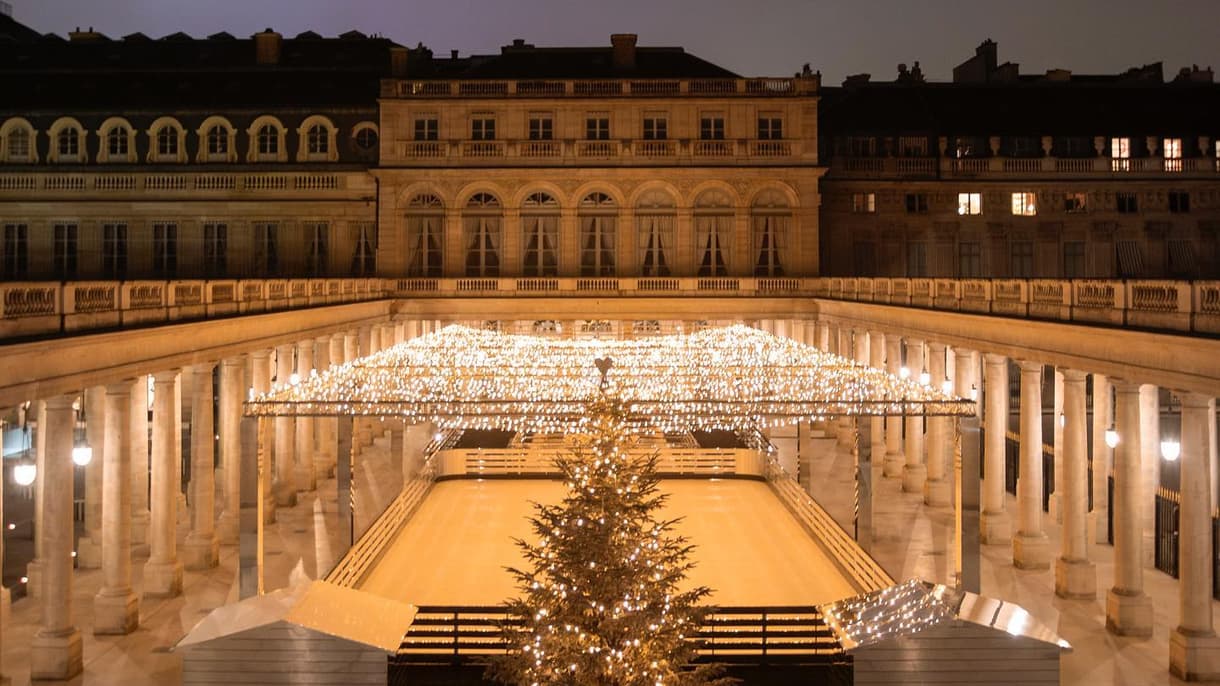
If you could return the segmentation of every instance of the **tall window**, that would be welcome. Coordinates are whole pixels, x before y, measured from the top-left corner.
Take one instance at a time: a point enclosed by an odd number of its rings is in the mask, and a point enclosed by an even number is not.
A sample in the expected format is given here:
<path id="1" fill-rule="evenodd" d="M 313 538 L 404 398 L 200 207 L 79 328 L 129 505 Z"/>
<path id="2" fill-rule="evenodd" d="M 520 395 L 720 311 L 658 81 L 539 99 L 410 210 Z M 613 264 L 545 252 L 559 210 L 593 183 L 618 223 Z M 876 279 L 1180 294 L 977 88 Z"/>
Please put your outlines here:
<path id="1" fill-rule="evenodd" d="M 876 202 L 875 193 L 854 193 L 852 197 L 852 209 L 853 213 L 872 214 L 876 212 Z"/>
<path id="2" fill-rule="evenodd" d="M 1130 138 L 1126 137 L 1115 137 L 1110 140 L 1111 146 L 1111 167 L 1112 171 L 1120 171 L 1125 172 L 1131 170 L 1131 145 Z"/>
<path id="3" fill-rule="evenodd" d="M 471 139 L 477 141 L 491 141 L 496 139 L 496 121 L 493 117 L 482 116 L 471 119 Z"/>
<path id="4" fill-rule="evenodd" d="M 1088 205 L 1087 200 L 1087 193 L 1083 192 L 1070 192 L 1065 195 L 1064 210 L 1068 213 L 1083 213 L 1087 212 Z"/>
<path id="5" fill-rule="evenodd" d="M 28 129 L 19 126 L 12 129 L 7 136 L 7 157 L 9 161 L 27 161 L 31 159 L 31 135 Z"/>
<path id="6" fill-rule="evenodd" d="M 306 261 L 305 265 L 306 273 L 310 276 L 318 277 L 327 275 L 329 270 L 329 224 L 325 222 L 305 222 L 304 227 L 306 250 Z"/>
<path id="7" fill-rule="evenodd" d="M 28 274 L 29 240 L 28 225 L 15 223 L 4 224 L 3 243 L 3 279 L 8 280 L 17 280 L 26 278 Z"/>
<path id="8" fill-rule="evenodd" d="M 203 225 L 204 251 L 204 271 L 208 276 L 217 277 L 224 277 L 227 273 L 227 225 L 223 223 L 210 222 Z"/>
<path id="9" fill-rule="evenodd" d="M 1119 213 L 1130 214 L 1138 213 L 1138 197 L 1136 193 L 1132 192 L 1119 192 L 1115 194 L 1116 204 L 1116 209 Z"/>
<path id="10" fill-rule="evenodd" d="M 586 118 L 586 140 L 609 140 L 610 136 L 609 117 L 602 115 L 595 115 Z"/>
<path id="11" fill-rule="evenodd" d="M 553 119 L 550 115 L 544 114 L 532 114 L 529 119 L 528 126 L 528 134 L 529 140 L 536 141 L 548 141 L 553 139 Z"/>
<path id="12" fill-rule="evenodd" d="M 1035 216 L 1037 213 L 1037 204 L 1035 192 L 1013 192 L 1011 195 L 1011 214 L 1017 216 Z"/>
<path id="13" fill-rule="evenodd" d="M 377 239 L 376 226 L 374 222 L 357 222 L 354 226 L 354 231 L 356 243 L 350 272 L 352 276 L 371 276 L 375 274 L 376 268 L 376 247 Z"/>
<path id="14" fill-rule="evenodd" d="M 1033 275 L 1033 261 L 1034 247 L 1032 241 L 1012 241 L 1010 245 L 1011 271 L 1011 277 L 1016 278 L 1031 278 Z"/>
<path id="15" fill-rule="evenodd" d="M 905 197 L 906 212 L 909 214 L 923 214 L 928 212 L 928 194 L 924 193 L 908 193 Z"/>
<path id="16" fill-rule="evenodd" d="M 769 190 L 759 194 L 751 210 L 754 264 L 753 271 L 754 276 L 781 276 L 785 274 L 783 263 L 786 257 L 788 231 L 791 218 L 791 210 L 782 194 L 774 190 Z"/>
<path id="17" fill-rule="evenodd" d="M 899 136 L 897 146 L 897 152 L 899 157 L 925 157 L 929 156 L 928 138 L 924 136 Z"/>
<path id="18" fill-rule="evenodd" d="M 255 277 L 267 277 L 279 275 L 278 224 L 271 222 L 260 222 L 254 224 L 255 254 Z"/>
<path id="19" fill-rule="evenodd" d="M 60 157 L 75 159 L 80 155 L 80 132 L 75 128 L 70 126 L 60 131 L 57 137 L 57 152 Z"/>
<path id="20" fill-rule="evenodd" d="M 668 193 L 657 190 L 646 192 L 640 199 L 636 211 L 638 261 L 641 276 L 670 276 L 671 268 L 675 215 L 675 203 Z"/>
<path id="21" fill-rule="evenodd" d="M 1186 213 L 1190 212 L 1190 194 L 1186 191 L 1170 191 L 1168 194 L 1168 205 L 1170 213 Z"/>
<path id="22" fill-rule="evenodd" d="M 553 197 L 545 193 L 534 193 L 525 199 L 522 209 L 523 250 L 522 275 L 530 277 L 539 277 L 554 276 L 558 275 L 557 260 L 559 206 Z"/>
<path id="23" fill-rule="evenodd" d="M 958 208 L 957 210 L 959 215 L 968 216 L 979 215 L 982 213 L 981 208 L 981 193 L 958 193 Z"/>
<path id="24" fill-rule="evenodd" d="M 617 206 L 613 199 L 603 193 L 595 192 L 588 195 L 582 200 L 578 209 L 580 228 L 580 276 L 611 276 L 615 275 L 616 259 L 616 249 L 615 232 L 617 220 Z"/>
<path id="25" fill-rule="evenodd" d="M 700 194 L 696 200 L 694 210 L 696 267 L 698 276 L 724 276 L 728 274 L 731 261 L 731 250 L 733 243 L 733 203 L 728 194 L 721 190 L 713 189 Z"/>
<path id="26" fill-rule="evenodd" d="M 780 116 L 772 114 L 759 116 L 757 119 L 757 137 L 761 140 L 778 140 L 783 138 L 783 121 Z"/>
<path id="27" fill-rule="evenodd" d="M 257 141 L 257 149 L 259 157 L 276 157 L 279 153 L 279 131 L 273 124 L 264 124 L 258 131 L 256 135 Z"/>
<path id="28" fill-rule="evenodd" d="M 444 208 L 440 199 L 434 195 L 424 194 L 412 197 L 407 210 L 407 276 L 426 277 L 439 277 L 443 275 L 443 246 Z"/>
<path id="29" fill-rule="evenodd" d="M 178 131 L 172 126 L 166 125 L 158 129 L 155 137 L 155 141 L 157 157 L 162 158 L 175 158 L 178 154 L 179 138 Z"/>
<path id="30" fill-rule="evenodd" d="M 845 151 L 848 156 L 855 157 L 877 157 L 877 140 L 875 137 L 861 136 L 854 136 L 846 139 L 846 147 Z"/>
<path id="31" fill-rule="evenodd" d="M 57 279 L 64 280 L 75 279 L 77 274 L 78 260 L 78 228 L 76 224 L 60 223 L 53 226 L 53 268 Z"/>
<path id="32" fill-rule="evenodd" d="M 906 254 L 907 258 L 907 276 L 916 278 L 927 277 L 927 243 L 923 241 L 910 241 L 906 244 L 907 248 Z"/>
<path id="33" fill-rule="evenodd" d="M 128 155 L 129 151 L 129 136 L 128 132 L 124 127 L 115 125 L 106 132 L 106 146 L 108 158 L 112 161 L 121 160 L 125 159 Z"/>
<path id="34" fill-rule="evenodd" d="M 222 159 L 226 157 L 228 153 L 229 143 L 229 133 L 224 127 L 218 124 L 208 129 L 205 138 L 206 151 L 209 159 L 218 158 Z"/>
<path id="35" fill-rule="evenodd" d="M 1165 171 L 1174 172 L 1181 172 L 1183 169 L 1183 147 L 1181 138 L 1165 138 L 1163 141 L 1163 155 L 1165 162 Z"/>
<path id="36" fill-rule="evenodd" d="M 419 117 L 414 120 L 414 140 L 419 141 L 438 141 L 439 127 L 438 119 L 434 116 Z"/>
<path id="37" fill-rule="evenodd" d="M 982 275 L 981 252 L 981 246 L 979 242 L 975 241 L 963 241 L 958 243 L 958 278 L 980 278 Z"/>
<path id="38" fill-rule="evenodd" d="M 1065 241 L 1063 244 L 1063 277 L 1069 279 L 1085 278 L 1085 243 L 1082 241 Z"/>
<path id="39" fill-rule="evenodd" d="M 309 128 L 306 135 L 307 141 L 307 150 L 309 155 L 325 155 L 329 153 L 330 133 L 329 129 L 325 126 L 321 124 L 315 124 Z"/>
<path id="40" fill-rule="evenodd" d="M 481 277 L 498 276 L 500 272 L 500 251 L 502 210 L 499 200 L 493 195 L 486 193 L 477 193 L 468 201 L 463 214 L 463 228 L 465 251 L 465 275 L 469 277 Z"/>
<path id="41" fill-rule="evenodd" d="M 724 140 L 725 136 L 724 116 L 719 114 L 703 114 L 700 120 L 700 140 Z"/>
<path id="42" fill-rule="evenodd" d="M 128 261 L 128 226 L 123 223 L 105 223 L 102 227 L 102 271 L 106 278 L 120 280 L 126 277 Z"/>
<path id="43" fill-rule="evenodd" d="M 177 225 L 172 223 L 153 223 L 153 271 L 156 276 L 164 278 L 172 278 L 176 276 L 177 272 L 178 245 L 177 238 Z"/>
<path id="44" fill-rule="evenodd" d="M 643 138 L 646 140 L 667 140 L 667 119 L 662 115 L 649 115 L 643 119 Z"/>

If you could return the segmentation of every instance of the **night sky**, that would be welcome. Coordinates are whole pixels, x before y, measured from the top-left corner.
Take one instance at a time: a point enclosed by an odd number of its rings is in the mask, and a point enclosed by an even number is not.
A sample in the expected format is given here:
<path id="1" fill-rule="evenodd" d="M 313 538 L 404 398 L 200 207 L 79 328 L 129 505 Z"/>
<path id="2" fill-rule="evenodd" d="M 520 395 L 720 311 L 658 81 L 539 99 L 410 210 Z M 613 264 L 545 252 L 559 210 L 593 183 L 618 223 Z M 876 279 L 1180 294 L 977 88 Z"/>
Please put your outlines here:
<path id="1" fill-rule="evenodd" d="M 538 45 L 607 45 L 610 32 L 639 33 L 641 45 L 676 45 L 743 75 L 790 75 L 806 63 L 823 72 L 826 84 L 838 84 L 846 74 L 869 72 L 877 79 L 893 79 L 897 63 L 918 61 L 929 78 L 948 80 L 953 66 L 970 56 L 978 43 L 989 37 L 1000 43 L 1000 60 L 1020 62 L 1023 73 L 1039 73 L 1058 66 L 1079 73 L 1112 73 L 1140 64 L 1163 61 L 1167 78 L 1189 64 L 1220 67 L 1220 0 L 679 0 L 334 0 L 12 0 L 15 18 L 40 31 L 65 34 L 77 26 L 92 27 L 113 37 L 139 31 L 156 38 L 179 30 L 198 37 L 223 30 L 242 38 L 269 26 L 288 36 L 308 29 L 330 36 L 350 29 L 382 34 L 408 46 L 422 42 L 439 54 L 458 48 L 461 54 L 493 52 L 516 37 Z"/>

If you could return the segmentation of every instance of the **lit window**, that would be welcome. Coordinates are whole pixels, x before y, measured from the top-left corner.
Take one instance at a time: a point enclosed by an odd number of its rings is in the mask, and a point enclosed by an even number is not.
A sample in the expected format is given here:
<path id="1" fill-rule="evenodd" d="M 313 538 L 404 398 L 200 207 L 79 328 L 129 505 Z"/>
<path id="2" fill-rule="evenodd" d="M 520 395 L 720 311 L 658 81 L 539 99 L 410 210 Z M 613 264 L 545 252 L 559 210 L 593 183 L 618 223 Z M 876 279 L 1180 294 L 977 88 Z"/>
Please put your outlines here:
<path id="1" fill-rule="evenodd" d="M 488 117 L 472 118 L 471 125 L 471 139 L 477 141 L 490 141 L 495 140 L 495 119 Z"/>
<path id="2" fill-rule="evenodd" d="M 1130 159 L 1131 153 L 1130 139 L 1126 137 L 1115 137 L 1111 139 L 1111 155 L 1112 161 L 1111 165 L 1112 171 L 1130 171 L 1131 167 Z"/>
<path id="3" fill-rule="evenodd" d="M 438 120 L 434 117 L 422 117 L 414 119 L 414 140 L 419 141 L 434 141 L 438 140 Z"/>
<path id="4" fill-rule="evenodd" d="M 329 151 L 329 140 L 330 132 L 326 127 L 320 124 L 316 124 L 309 129 L 307 133 L 307 147 L 309 155 L 326 155 Z"/>
<path id="5" fill-rule="evenodd" d="M 267 124 L 261 127 L 257 133 L 257 140 L 258 154 L 261 156 L 274 156 L 278 155 L 279 149 L 279 133 L 275 126 Z"/>
<path id="6" fill-rule="evenodd" d="M 609 123 L 609 118 L 606 116 L 591 116 L 586 119 L 586 140 L 609 140 L 610 136 Z"/>
<path id="7" fill-rule="evenodd" d="M 502 228 L 502 209 L 499 200 L 493 195 L 486 193 L 476 193 L 468 202 L 463 213 L 463 239 L 465 250 L 465 275 L 469 277 L 487 277 L 498 276 L 500 272 L 500 256 Z"/>
<path id="8" fill-rule="evenodd" d="M 551 116 L 547 115 L 532 115 L 529 119 L 529 130 L 528 132 L 529 140 L 536 141 L 548 141 L 553 139 L 553 120 Z"/>
<path id="9" fill-rule="evenodd" d="M 361 150 L 367 152 L 375 150 L 378 145 L 378 135 L 376 130 L 371 127 L 365 127 L 358 130 L 355 135 L 356 146 Z"/>
<path id="10" fill-rule="evenodd" d="M 758 126 L 757 129 L 759 140 L 778 140 L 783 138 L 783 133 L 782 118 L 772 115 L 770 116 L 760 116 L 757 121 Z"/>
<path id="11" fill-rule="evenodd" d="M 981 193 L 958 193 L 958 208 L 957 210 L 959 215 L 981 215 Z"/>
<path id="12" fill-rule="evenodd" d="M 614 276 L 616 267 L 616 234 L 617 210 L 614 200 L 604 193 L 594 192 L 586 196 L 581 202 L 578 211 L 579 232 L 580 276 Z"/>
<path id="13" fill-rule="evenodd" d="M 667 120 L 662 116 L 650 116 L 643 119 L 643 136 L 645 140 L 667 140 Z"/>
<path id="14" fill-rule="evenodd" d="M 1037 213 L 1037 205 L 1035 192 L 1014 192 L 1011 197 L 1012 199 L 1012 214 L 1018 216 L 1035 216 Z"/>
<path id="15" fill-rule="evenodd" d="M 175 158 L 178 154 L 178 132 L 172 126 L 164 126 L 157 130 L 156 139 L 157 156 L 161 158 Z"/>
<path id="16" fill-rule="evenodd" d="M 1182 153 L 1182 139 L 1178 138 L 1165 138 L 1163 141 L 1163 156 L 1165 160 L 1165 171 L 1174 172 L 1180 172 L 1183 170 Z"/>
<path id="17" fill-rule="evenodd" d="M 875 202 L 875 193 L 855 193 L 853 196 L 853 202 L 852 209 L 854 213 L 861 213 L 870 214 L 875 213 L 876 209 Z"/>
<path id="18" fill-rule="evenodd" d="M 1068 213 L 1083 213 L 1087 211 L 1087 193 L 1081 192 L 1072 192 L 1065 194 L 1064 211 Z"/>
<path id="19" fill-rule="evenodd" d="M 724 117 L 720 115 L 703 115 L 700 120 L 700 140 L 723 140 L 725 137 Z"/>

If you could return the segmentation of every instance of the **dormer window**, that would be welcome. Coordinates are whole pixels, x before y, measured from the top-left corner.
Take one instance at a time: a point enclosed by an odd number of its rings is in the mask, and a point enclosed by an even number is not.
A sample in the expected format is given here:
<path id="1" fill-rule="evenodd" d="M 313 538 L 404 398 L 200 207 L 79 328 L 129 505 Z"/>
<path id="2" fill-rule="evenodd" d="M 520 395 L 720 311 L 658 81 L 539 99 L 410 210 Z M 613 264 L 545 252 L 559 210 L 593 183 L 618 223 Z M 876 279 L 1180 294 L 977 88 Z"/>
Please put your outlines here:
<path id="1" fill-rule="evenodd" d="M 176 157 L 178 153 L 178 137 L 177 132 L 170 127 L 164 126 L 156 133 L 156 153 L 159 158 L 169 158 Z"/>
<path id="2" fill-rule="evenodd" d="M 279 151 L 279 135 L 277 130 L 272 125 L 268 124 L 259 128 L 257 135 L 257 151 L 259 156 L 275 157 Z"/>
<path id="3" fill-rule="evenodd" d="M 305 119 L 297 130 L 299 144 L 297 156 L 297 161 L 304 162 L 337 161 L 338 153 L 335 139 L 337 130 L 329 119 L 321 115 L 314 115 Z"/>
<path id="4" fill-rule="evenodd" d="M 286 130 L 278 119 L 270 115 L 263 115 L 254 120 L 247 131 L 249 138 L 249 147 L 246 160 L 253 162 L 287 162 L 285 143 Z M 297 156 L 304 156 L 303 145 Z M 303 137 L 304 131 L 299 132 Z"/>
<path id="5" fill-rule="evenodd" d="M 66 117 L 56 120 L 47 131 L 50 142 L 48 161 L 55 163 L 80 163 L 85 161 L 85 147 L 84 143 L 85 131 L 80 122 L 73 118 Z"/>
<path id="6" fill-rule="evenodd" d="M 29 163 L 37 161 L 37 152 L 34 144 L 35 136 L 34 130 L 28 121 L 22 118 L 11 118 L 4 121 L 0 127 L 0 161 L 11 163 Z"/>
<path id="7" fill-rule="evenodd" d="M 329 132 L 320 124 L 311 127 L 307 133 L 307 139 L 308 153 L 311 155 L 326 155 L 329 150 Z"/>
<path id="8" fill-rule="evenodd" d="M 196 161 L 204 163 L 231 162 L 236 161 L 235 143 L 236 139 L 236 132 L 229 121 L 225 118 L 220 116 L 211 116 L 204 120 L 196 131 L 199 141 L 199 146 L 197 150 Z"/>
<path id="9" fill-rule="evenodd" d="M 148 161 L 155 163 L 185 163 L 185 131 L 181 126 L 178 121 L 170 117 L 163 117 L 153 122 L 149 128 L 150 146 Z"/>
<path id="10" fill-rule="evenodd" d="M 127 132 L 121 128 L 116 126 L 108 131 L 106 137 L 106 150 L 108 155 L 112 158 L 124 158 L 128 155 L 129 147 L 129 138 Z"/>
<path id="11" fill-rule="evenodd" d="M 225 157 L 228 153 L 228 133 L 221 125 L 213 125 L 207 132 L 205 138 L 206 151 L 209 158 L 214 157 Z"/>
<path id="12" fill-rule="evenodd" d="M 56 141 L 57 153 L 60 158 L 64 158 L 68 157 L 75 158 L 80 155 L 80 135 L 78 130 L 74 128 L 68 128 L 59 132 Z"/>
<path id="13" fill-rule="evenodd" d="M 29 131 L 23 128 L 15 128 L 7 135 L 7 155 L 8 161 L 24 161 L 30 159 L 31 137 Z"/>
<path id="14" fill-rule="evenodd" d="M 102 163 L 123 163 L 136 161 L 134 139 L 134 131 L 127 120 L 120 117 L 112 117 L 102 123 L 97 132 L 101 143 L 98 153 L 97 162 Z"/>

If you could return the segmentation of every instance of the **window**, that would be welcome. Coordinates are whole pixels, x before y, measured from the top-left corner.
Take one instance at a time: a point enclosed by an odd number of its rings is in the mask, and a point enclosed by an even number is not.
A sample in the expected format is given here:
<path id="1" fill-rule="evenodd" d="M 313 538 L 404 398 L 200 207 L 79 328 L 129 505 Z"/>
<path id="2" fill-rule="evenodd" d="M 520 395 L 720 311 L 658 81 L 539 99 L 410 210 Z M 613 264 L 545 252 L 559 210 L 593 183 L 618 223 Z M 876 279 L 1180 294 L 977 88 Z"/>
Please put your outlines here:
<path id="1" fill-rule="evenodd" d="M 954 138 L 954 156 L 958 158 L 971 158 L 986 157 L 989 151 L 988 141 L 985 137 L 971 136 L 959 136 Z"/>
<path id="2" fill-rule="evenodd" d="M 26 278 L 28 274 L 29 240 L 28 225 L 15 223 L 4 224 L 3 243 L 3 279 L 8 280 L 18 280 Z"/>
<path id="3" fill-rule="evenodd" d="M 912 241 L 907 243 L 907 276 L 915 278 L 927 277 L 927 246 L 926 242 L 920 241 Z"/>
<path id="4" fill-rule="evenodd" d="M 653 115 L 644 118 L 643 123 L 643 138 L 646 140 L 667 140 L 667 119 L 663 116 L 657 115 Z"/>
<path id="5" fill-rule="evenodd" d="M 1170 191 L 1168 194 L 1168 204 L 1170 213 L 1190 213 L 1190 196 L 1189 192 L 1183 191 Z"/>
<path id="6" fill-rule="evenodd" d="M 1183 155 L 1182 138 L 1165 138 L 1163 141 L 1163 155 L 1165 162 L 1165 171 L 1172 172 L 1180 172 L 1184 169 L 1182 159 Z"/>
<path id="7" fill-rule="evenodd" d="M 1014 192 L 1010 195 L 1012 204 L 1011 209 L 1012 214 L 1016 216 L 1037 216 L 1037 204 L 1035 192 Z"/>
<path id="8" fill-rule="evenodd" d="M 207 130 L 205 144 L 208 158 L 223 158 L 228 155 L 229 141 L 229 135 L 227 130 L 221 125 L 215 125 Z"/>
<path id="9" fill-rule="evenodd" d="M 964 241 L 958 243 L 958 278 L 982 278 L 981 252 L 981 246 L 979 242 L 969 241 Z"/>
<path id="10" fill-rule="evenodd" d="M 158 129 L 155 138 L 156 154 L 158 158 L 165 159 L 172 159 L 178 157 L 179 143 L 178 131 L 171 126 L 165 125 Z"/>
<path id="11" fill-rule="evenodd" d="M 422 117 L 414 119 L 414 140 L 419 141 L 434 141 L 438 140 L 439 132 L 439 123 L 437 118 L 433 117 Z"/>
<path id="12" fill-rule="evenodd" d="M 377 130 L 370 126 L 365 126 L 356 130 L 354 138 L 356 146 L 361 152 L 371 152 L 377 149 L 379 139 Z"/>
<path id="13" fill-rule="evenodd" d="M 471 139 L 477 141 L 492 141 L 496 139 L 496 122 L 494 118 L 490 117 L 476 117 L 471 120 Z"/>
<path id="14" fill-rule="evenodd" d="M 260 158 L 274 158 L 278 156 L 279 152 L 279 131 L 274 125 L 266 124 L 258 129 L 257 136 L 257 153 Z"/>
<path id="15" fill-rule="evenodd" d="M 307 129 L 307 146 L 308 154 L 313 155 L 325 155 L 329 153 L 330 131 L 324 125 L 316 124 Z"/>
<path id="16" fill-rule="evenodd" d="M 1011 143 L 1011 156 L 1015 157 L 1026 158 L 1040 157 L 1043 151 L 1040 139 L 1032 136 L 1017 136 L 1012 138 Z"/>
<path id="17" fill-rule="evenodd" d="M 80 154 L 80 132 L 75 128 L 69 127 L 60 131 L 57 137 L 57 152 L 60 157 L 76 159 Z"/>
<path id="18" fill-rule="evenodd" d="M 1057 151 L 1058 156 L 1068 158 L 1090 158 L 1095 156 L 1096 152 L 1091 138 L 1084 136 L 1068 136 L 1054 139 L 1054 146 L 1053 150 Z"/>
<path id="19" fill-rule="evenodd" d="M 270 222 L 260 222 L 254 224 L 255 260 L 256 277 L 276 276 L 279 272 L 278 251 L 278 224 Z"/>
<path id="20" fill-rule="evenodd" d="M 102 227 L 102 272 L 105 278 L 120 280 L 126 277 L 128 261 L 128 226 L 123 223 L 105 223 Z"/>
<path id="21" fill-rule="evenodd" d="M 1132 214 L 1138 212 L 1138 203 L 1137 194 L 1133 192 L 1119 192 L 1115 194 L 1116 202 L 1116 209 L 1119 213 Z"/>
<path id="22" fill-rule="evenodd" d="M 498 276 L 500 272 L 500 259 L 499 254 L 501 237 L 502 211 L 500 202 L 496 197 L 488 193 L 476 193 L 467 203 L 463 215 L 463 227 L 465 252 L 465 275 L 469 277 L 489 277 Z"/>
<path id="23" fill-rule="evenodd" d="M 57 279 L 67 280 L 76 278 L 78 253 L 77 249 L 78 237 L 78 228 L 76 224 L 58 223 L 53 226 L 53 269 Z"/>
<path id="24" fill-rule="evenodd" d="M 1144 276 L 1143 258 L 1139 243 L 1135 241 L 1125 240 L 1118 240 L 1115 244 L 1118 278 L 1136 278 Z"/>
<path id="25" fill-rule="evenodd" d="M 1131 149 L 1130 138 L 1124 137 L 1115 137 L 1111 139 L 1111 167 L 1112 171 L 1121 171 L 1125 172 L 1131 170 Z"/>
<path id="26" fill-rule="evenodd" d="M 876 244 L 870 241 L 857 241 L 853 243 L 853 259 L 854 273 L 863 276 L 870 276 L 876 273 Z"/>
<path id="27" fill-rule="evenodd" d="M 325 222 L 307 222 L 304 224 L 306 245 L 307 250 L 305 267 L 307 275 L 317 277 L 329 275 L 329 224 Z"/>
<path id="28" fill-rule="evenodd" d="M 177 272 L 177 225 L 172 223 L 153 223 L 153 272 L 156 276 L 164 278 L 173 278 Z"/>
<path id="29" fill-rule="evenodd" d="M 1085 278 L 1085 243 L 1082 241 L 1065 241 L 1063 244 L 1063 277 L 1069 279 Z"/>
<path id="30" fill-rule="evenodd" d="M 877 149 L 876 138 L 870 137 L 855 136 L 847 139 L 847 151 L 850 156 L 855 157 L 875 157 Z"/>
<path id="31" fill-rule="evenodd" d="M 753 204 L 752 211 L 753 244 L 755 257 L 753 272 L 753 276 L 781 276 L 785 273 L 783 262 L 786 254 L 788 229 L 791 219 L 791 212 L 786 199 L 779 191 L 770 190 L 762 192 Z"/>
<path id="32" fill-rule="evenodd" d="M 412 198 L 408 206 L 407 227 L 407 275 L 417 277 L 440 277 L 443 273 L 443 244 L 444 208 L 440 199 L 434 195 L 422 194 Z"/>
<path id="33" fill-rule="evenodd" d="M 528 123 L 528 134 L 529 140 L 536 141 L 548 141 L 553 140 L 553 119 L 551 116 L 542 114 L 535 114 L 530 116 Z"/>
<path id="34" fill-rule="evenodd" d="M 733 201 L 723 190 L 713 189 L 703 192 L 696 200 L 694 210 L 696 267 L 698 276 L 727 276 L 733 240 Z"/>
<path id="35" fill-rule="evenodd" d="M 352 276 L 371 276 L 375 274 L 376 266 L 376 253 L 377 235 L 375 222 L 357 222 L 353 225 L 356 242 L 350 272 Z"/>
<path id="36" fill-rule="evenodd" d="M 1011 278 L 1029 278 L 1033 276 L 1033 245 L 1032 241 L 1013 241 L 1010 245 Z"/>
<path id="37" fill-rule="evenodd" d="M 876 212 L 875 193 L 854 193 L 852 197 L 852 209 L 853 213 L 858 213 L 871 214 Z"/>
<path id="38" fill-rule="evenodd" d="M 31 158 L 31 135 L 28 129 L 19 127 L 15 127 L 7 134 L 7 155 L 8 161 L 29 161 Z"/>
<path id="39" fill-rule="evenodd" d="M 909 214 L 916 213 L 922 214 L 928 212 L 928 196 L 924 193 L 908 193 L 905 197 L 906 212 Z"/>
<path id="40" fill-rule="evenodd" d="M 1087 212 L 1087 193 L 1081 192 L 1071 192 L 1064 195 L 1064 210 L 1068 213 L 1083 213 Z"/>
<path id="41" fill-rule="evenodd" d="M 929 156 L 928 143 L 928 139 L 923 136 L 900 136 L 898 139 L 898 156 L 903 157 L 924 157 Z"/>
<path id="42" fill-rule="evenodd" d="M 722 115 L 712 114 L 704 114 L 700 120 L 700 140 L 724 140 L 725 134 L 724 119 Z"/>
<path id="43" fill-rule="evenodd" d="M 112 161 L 119 160 L 123 160 L 128 157 L 129 149 L 129 138 L 128 131 L 120 126 L 115 126 L 107 131 L 106 138 L 106 149 L 108 158 Z"/>
<path id="44" fill-rule="evenodd" d="M 981 214 L 981 193 L 958 193 L 958 214 L 964 216 L 968 215 L 972 216 Z"/>
<path id="45" fill-rule="evenodd" d="M 580 228 L 580 276 L 614 276 L 616 268 L 616 235 L 617 209 L 615 201 L 604 193 L 596 192 L 588 194 L 581 202 L 578 212 Z"/>
<path id="46" fill-rule="evenodd" d="M 206 275 L 216 277 L 226 276 L 227 270 L 227 225 L 223 223 L 205 223 L 203 227 L 204 249 L 204 270 Z"/>
<path id="47" fill-rule="evenodd" d="M 1182 278 L 1190 279 L 1198 276 L 1194 252 L 1194 241 L 1173 239 L 1168 241 L 1168 270 L 1171 277 Z"/>
<path id="48" fill-rule="evenodd" d="M 757 138 L 760 140 L 778 140 L 783 138 L 783 131 L 782 118 L 775 115 L 765 115 L 758 117 L 757 123 Z"/>
<path id="49" fill-rule="evenodd" d="M 654 190 L 644 194 L 640 199 L 636 209 L 637 243 L 639 254 L 640 276 L 669 276 L 671 272 L 671 265 L 675 219 L 675 202 L 666 192 Z"/>
<path id="50" fill-rule="evenodd" d="M 556 276 L 558 272 L 557 265 L 559 206 L 553 197 L 545 193 L 534 193 L 525 199 L 522 210 L 523 250 L 522 275 L 529 277 L 539 277 Z"/>
<path id="51" fill-rule="evenodd" d="M 586 140 L 609 140 L 610 134 L 608 116 L 591 116 L 586 118 Z"/>

